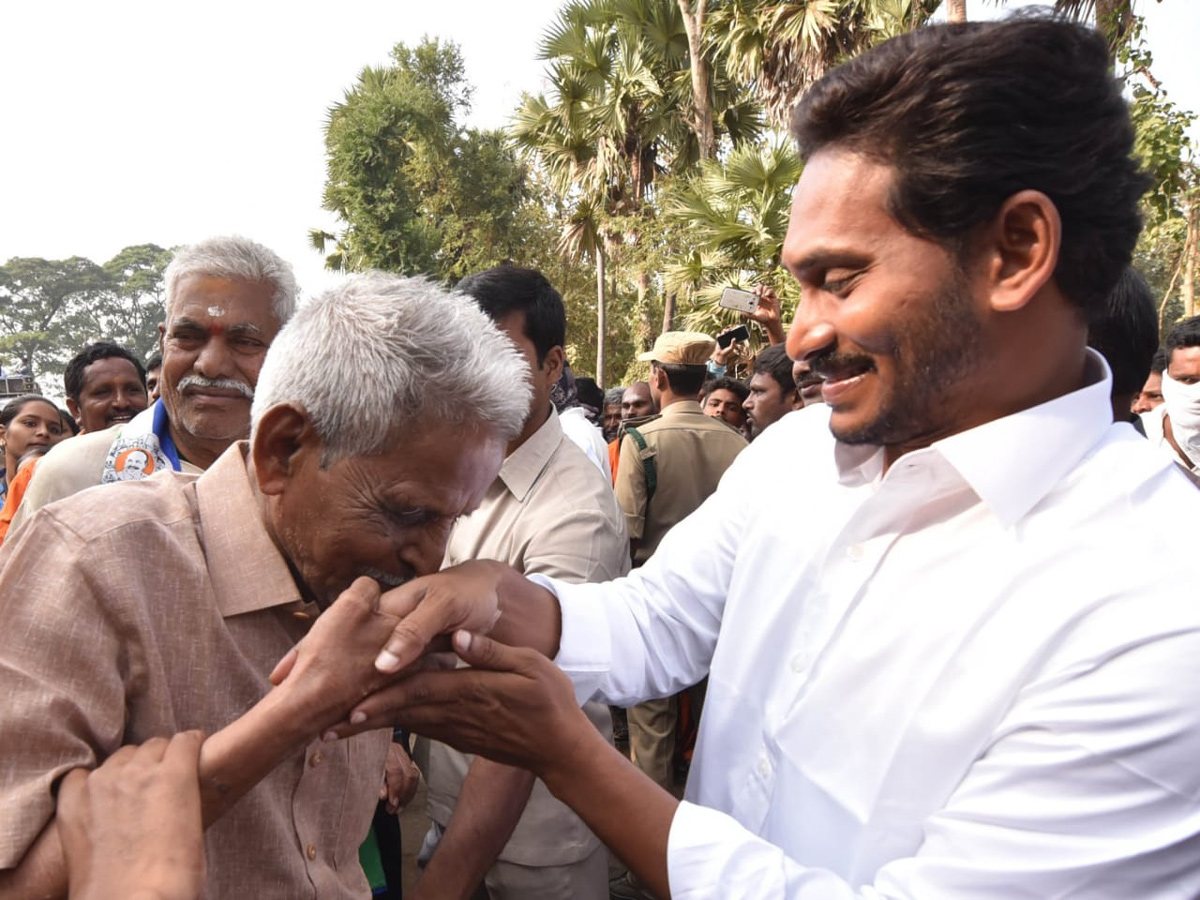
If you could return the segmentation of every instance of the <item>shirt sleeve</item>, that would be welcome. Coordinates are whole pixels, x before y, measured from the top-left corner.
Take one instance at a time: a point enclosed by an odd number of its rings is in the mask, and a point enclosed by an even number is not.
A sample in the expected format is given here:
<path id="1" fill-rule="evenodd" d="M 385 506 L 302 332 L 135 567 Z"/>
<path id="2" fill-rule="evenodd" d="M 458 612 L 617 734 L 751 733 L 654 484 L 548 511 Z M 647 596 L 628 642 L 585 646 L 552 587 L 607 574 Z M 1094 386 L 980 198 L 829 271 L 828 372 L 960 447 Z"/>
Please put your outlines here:
<path id="1" fill-rule="evenodd" d="M 0 695 L 0 733 L 5 741 L 0 770 L 0 869 L 16 867 L 55 812 L 54 788 L 60 778 L 75 767 L 91 768 L 120 746 L 124 729 L 125 688 L 120 671 L 136 667 L 136 649 L 122 636 L 118 618 L 97 605 L 93 585 L 88 583 L 77 537 L 59 523 L 50 512 L 35 516 L 21 533 L 11 537 L 0 552 Z M 110 559 L 99 565 L 121 566 L 120 560 Z"/>

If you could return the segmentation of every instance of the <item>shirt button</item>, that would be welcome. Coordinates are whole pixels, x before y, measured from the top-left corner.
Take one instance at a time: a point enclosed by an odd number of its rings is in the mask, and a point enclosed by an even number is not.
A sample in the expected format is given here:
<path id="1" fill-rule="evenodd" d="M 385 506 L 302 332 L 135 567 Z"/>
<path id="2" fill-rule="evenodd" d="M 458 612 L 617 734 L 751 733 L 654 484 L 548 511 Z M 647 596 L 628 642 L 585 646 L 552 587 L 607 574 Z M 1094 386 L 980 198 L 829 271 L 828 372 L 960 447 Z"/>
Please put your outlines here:
<path id="1" fill-rule="evenodd" d="M 306 849 L 306 856 L 309 861 L 315 861 L 317 856 L 317 850 L 314 844 L 309 843 Z"/>
<path id="2" fill-rule="evenodd" d="M 768 760 L 765 756 L 761 756 L 757 767 L 760 775 L 765 778 L 769 776 L 771 771 L 770 765 Z"/>
<path id="3" fill-rule="evenodd" d="M 804 671 L 806 667 L 806 656 L 802 653 L 793 657 L 791 661 L 790 666 L 793 672 L 798 674 Z"/>
<path id="4" fill-rule="evenodd" d="M 863 546 L 860 544 L 853 544 L 846 549 L 846 556 L 849 560 L 857 562 L 863 558 L 864 552 Z"/>
<path id="5" fill-rule="evenodd" d="M 319 750 L 314 752 L 310 758 L 310 765 L 315 768 L 323 761 L 323 753 Z"/>

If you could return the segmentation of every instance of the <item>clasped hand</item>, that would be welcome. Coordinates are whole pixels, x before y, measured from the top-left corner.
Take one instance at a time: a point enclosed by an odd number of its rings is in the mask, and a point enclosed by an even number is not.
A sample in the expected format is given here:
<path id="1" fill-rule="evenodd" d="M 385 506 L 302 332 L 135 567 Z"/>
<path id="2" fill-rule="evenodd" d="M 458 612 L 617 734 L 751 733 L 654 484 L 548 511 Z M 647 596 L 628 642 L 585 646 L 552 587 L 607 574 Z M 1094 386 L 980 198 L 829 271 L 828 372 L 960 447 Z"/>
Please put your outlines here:
<path id="1" fill-rule="evenodd" d="M 320 616 L 309 633 L 282 659 L 270 676 L 273 683 L 305 698 L 296 704 L 310 715 L 316 728 L 328 741 L 376 728 L 398 726 L 503 763 L 524 767 L 538 773 L 564 758 L 562 742 L 573 742 L 578 726 L 591 727 L 576 702 L 570 681 L 546 656 L 534 650 L 507 646 L 485 636 L 500 618 L 499 583 L 512 571 L 498 563 L 477 560 L 382 593 L 371 579 L 359 579 Z M 454 668 L 457 658 L 467 662 L 468 668 Z"/>

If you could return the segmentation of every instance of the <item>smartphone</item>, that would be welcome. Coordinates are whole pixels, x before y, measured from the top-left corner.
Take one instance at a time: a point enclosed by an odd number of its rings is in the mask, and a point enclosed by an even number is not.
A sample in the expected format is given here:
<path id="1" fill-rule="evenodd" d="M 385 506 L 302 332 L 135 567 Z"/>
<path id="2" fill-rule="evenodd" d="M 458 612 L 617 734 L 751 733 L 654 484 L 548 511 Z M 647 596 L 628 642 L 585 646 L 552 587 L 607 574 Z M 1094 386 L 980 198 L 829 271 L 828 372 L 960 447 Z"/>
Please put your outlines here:
<path id="1" fill-rule="evenodd" d="M 752 313 L 756 310 L 758 303 L 758 297 L 750 292 L 733 288 L 724 288 L 718 305 L 723 308 L 729 309 L 744 313 Z"/>
<path id="2" fill-rule="evenodd" d="M 723 348 L 728 347 L 733 341 L 747 341 L 750 335 L 748 327 L 744 324 L 727 331 L 717 336 L 716 340 L 718 347 Z"/>

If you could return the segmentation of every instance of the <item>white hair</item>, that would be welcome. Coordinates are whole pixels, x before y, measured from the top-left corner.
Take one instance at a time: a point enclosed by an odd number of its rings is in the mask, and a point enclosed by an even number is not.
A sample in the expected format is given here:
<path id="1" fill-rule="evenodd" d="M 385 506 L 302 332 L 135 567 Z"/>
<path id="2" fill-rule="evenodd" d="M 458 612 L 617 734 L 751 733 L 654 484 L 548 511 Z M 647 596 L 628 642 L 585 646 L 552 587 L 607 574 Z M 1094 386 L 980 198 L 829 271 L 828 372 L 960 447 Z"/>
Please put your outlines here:
<path id="1" fill-rule="evenodd" d="M 531 403 L 528 365 L 515 346 L 467 296 L 449 292 L 428 280 L 368 271 L 304 304 L 273 341 L 261 370 L 251 411 L 252 437 L 262 417 L 271 407 L 289 402 L 305 409 L 324 443 L 322 466 L 348 457 L 382 452 L 401 431 L 412 431 L 433 423 L 487 428 L 509 441 L 519 435 Z"/>
<path id="2" fill-rule="evenodd" d="M 179 281 L 188 276 L 200 276 L 269 284 L 273 288 L 272 313 L 281 325 L 287 322 L 295 312 L 298 289 L 292 266 L 265 246 L 241 236 L 221 236 L 212 238 L 178 249 L 164 274 L 165 290 L 165 308 L 169 318 Z"/>

